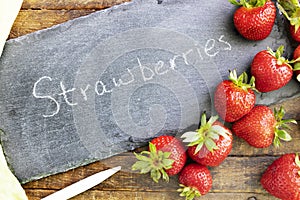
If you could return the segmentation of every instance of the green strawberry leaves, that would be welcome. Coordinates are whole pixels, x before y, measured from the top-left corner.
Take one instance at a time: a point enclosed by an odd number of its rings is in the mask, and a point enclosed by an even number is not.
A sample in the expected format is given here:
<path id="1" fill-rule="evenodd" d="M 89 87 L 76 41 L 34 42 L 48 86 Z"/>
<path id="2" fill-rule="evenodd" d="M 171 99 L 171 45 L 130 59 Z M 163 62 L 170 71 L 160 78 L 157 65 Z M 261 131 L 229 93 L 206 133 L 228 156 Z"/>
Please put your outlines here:
<path id="1" fill-rule="evenodd" d="M 229 2 L 233 4 L 233 5 L 246 7 L 247 8 L 251 8 L 260 7 L 264 5 L 266 5 L 264 4 L 268 1 L 266 0 L 239 0 L 241 1 L 233 0 L 229 0 Z"/>
<path id="2" fill-rule="evenodd" d="M 300 62 L 296 62 L 294 65 L 293 70 L 296 71 L 300 70 Z M 300 57 L 299 56 L 299 58 L 300 58 Z"/>
<path id="3" fill-rule="evenodd" d="M 192 187 L 188 187 L 182 184 L 179 184 L 180 187 L 182 187 L 178 189 L 177 192 L 180 192 L 180 196 L 185 197 L 186 197 L 186 200 L 192 200 L 196 197 L 200 197 L 201 195 L 201 193 L 196 189 Z"/>
<path id="4" fill-rule="evenodd" d="M 267 47 L 268 52 L 273 56 L 276 58 L 278 66 L 279 65 L 287 64 L 292 68 L 289 64 L 290 63 L 286 58 L 282 56 L 284 52 L 284 46 L 282 45 L 280 46 L 279 46 L 277 50 L 274 52 L 271 48 Z"/>
<path id="5" fill-rule="evenodd" d="M 278 8 L 284 15 L 289 21 L 292 26 L 295 26 L 295 31 L 296 33 L 300 26 L 300 5 L 298 1 L 299 0 L 278 0 Z"/>
<path id="6" fill-rule="evenodd" d="M 278 111 L 275 107 L 274 110 L 274 115 L 277 122 L 275 128 L 275 136 L 273 142 L 273 143 L 275 147 L 279 147 L 281 145 L 280 140 L 287 141 L 291 141 L 292 139 L 292 138 L 289 133 L 285 130 L 282 129 L 286 129 L 291 130 L 291 127 L 286 123 L 292 123 L 297 124 L 297 121 L 293 119 L 283 119 L 285 112 L 284 107 L 283 109 L 282 105 Z"/>
<path id="7" fill-rule="evenodd" d="M 150 173 L 151 178 L 156 182 L 158 182 L 161 178 L 166 181 L 169 182 L 169 177 L 166 172 L 165 170 L 171 169 L 174 162 L 174 160 L 170 159 L 169 158 L 171 154 L 171 152 L 169 152 L 157 151 L 156 146 L 150 142 L 149 145 L 149 151 L 143 151 L 139 154 L 135 153 L 134 154 L 138 160 L 132 167 L 132 170 L 140 170 L 140 173 L 143 174 Z"/>
<path id="8" fill-rule="evenodd" d="M 225 128 L 219 125 L 213 124 L 217 121 L 218 117 L 219 116 L 212 116 L 207 122 L 206 116 L 205 112 L 201 118 L 201 125 L 199 129 L 195 131 L 192 131 L 184 133 L 180 138 L 184 138 L 183 142 L 188 143 L 190 143 L 186 146 L 192 146 L 197 145 L 194 154 L 198 153 L 203 147 L 204 146 L 211 152 L 212 152 L 218 148 L 215 142 L 215 141 L 219 140 L 220 135 L 224 137 L 229 137 L 228 134 L 230 134 Z"/>
<path id="9" fill-rule="evenodd" d="M 267 51 L 273 56 L 276 58 L 277 62 L 278 65 L 282 65 L 285 64 L 295 71 L 300 70 L 300 65 L 299 60 L 300 62 L 300 57 L 296 58 L 298 59 L 289 60 L 282 56 L 284 51 L 284 46 L 282 45 L 280 46 L 279 46 L 277 50 L 274 52 L 271 48 L 267 47 Z M 294 66 L 293 67 L 289 64 L 294 64 Z"/>
<path id="10" fill-rule="evenodd" d="M 243 72 L 238 78 L 236 70 L 232 70 L 234 71 L 229 71 L 229 80 L 231 81 L 237 86 L 241 88 L 246 91 L 249 89 L 251 89 L 258 92 L 255 87 L 255 78 L 253 75 L 251 78 L 248 84 L 248 76 L 246 72 Z"/>

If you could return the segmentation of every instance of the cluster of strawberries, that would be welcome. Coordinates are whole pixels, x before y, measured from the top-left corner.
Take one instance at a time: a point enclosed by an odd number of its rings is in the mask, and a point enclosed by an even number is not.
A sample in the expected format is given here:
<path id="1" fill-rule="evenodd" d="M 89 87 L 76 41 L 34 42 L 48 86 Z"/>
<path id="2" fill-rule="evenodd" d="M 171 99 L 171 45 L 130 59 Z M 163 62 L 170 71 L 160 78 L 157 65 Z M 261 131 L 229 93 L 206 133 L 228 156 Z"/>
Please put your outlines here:
<path id="1" fill-rule="evenodd" d="M 240 6 L 236 11 L 233 18 L 234 24 L 238 32 L 245 38 L 249 40 L 263 40 L 269 36 L 275 23 L 276 13 L 276 7 L 274 3 L 270 0 L 240 0 L 239 2 L 236 0 L 228 0 L 235 5 Z M 277 0 L 277 7 L 284 15 L 289 22 L 289 29 L 291 38 L 296 42 L 300 42 L 300 5 L 298 0 Z M 296 62 L 294 66 L 294 72 L 297 79 L 300 83 L 300 63 Z M 293 59 L 296 59 L 300 57 L 300 45 L 295 50 Z"/>
<path id="2" fill-rule="evenodd" d="M 243 139 L 250 145 L 257 148 L 267 148 L 273 143 L 276 147 L 280 147 L 280 140 L 291 141 L 291 137 L 285 129 L 291 129 L 286 123 L 298 123 L 292 119 L 283 119 L 285 112 L 283 108 L 272 110 L 264 105 L 255 105 L 256 96 L 254 92 L 269 92 L 282 88 L 292 79 L 293 71 L 297 71 L 297 77 L 299 81 L 300 63 L 300 47 L 294 51 L 294 61 L 289 61 L 282 56 L 284 47 L 280 46 L 275 52 L 270 49 L 259 51 L 253 59 L 251 65 L 251 76 L 250 80 L 246 72 L 238 76 L 235 70 L 231 71 L 228 79 L 221 82 L 216 88 L 214 96 L 214 107 L 220 118 L 232 125 L 231 128 L 226 127 L 222 122 L 218 120 L 218 116 L 212 116 L 208 121 L 205 112 L 201 118 L 200 127 L 195 131 L 191 131 L 181 134 L 182 139 L 166 135 L 155 138 L 149 143 L 149 151 L 143 151 L 139 154 L 134 153 L 138 161 L 132 166 L 132 170 L 139 170 L 143 173 L 150 173 L 153 180 L 157 182 L 161 179 L 168 181 L 170 176 L 179 174 L 178 179 L 181 187 L 179 191 L 181 196 L 185 196 L 187 200 L 191 200 L 209 192 L 212 186 L 212 177 L 208 168 L 218 166 L 225 160 L 232 148 L 233 134 Z M 236 10 L 234 17 L 234 24 L 241 35 L 250 40 L 261 40 L 266 38 L 270 33 L 274 24 L 276 13 L 276 8 L 273 2 L 269 0 L 233 0 L 228 0 L 233 4 L 242 6 Z M 262 176 L 261 181 L 262 186 L 271 194 L 283 200 L 300 200 L 300 163 L 298 154 L 293 153 L 283 155 L 269 166 Z M 300 19 L 295 12 L 300 13 L 300 6 L 298 0 L 278 0 L 279 8 L 291 22 L 291 32 L 294 39 L 300 42 Z M 189 156 L 191 162 L 187 161 Z M 299 22 L 295 22 L 296 17 Z M 294 68 L 290 64 L 294 64 Z"/>

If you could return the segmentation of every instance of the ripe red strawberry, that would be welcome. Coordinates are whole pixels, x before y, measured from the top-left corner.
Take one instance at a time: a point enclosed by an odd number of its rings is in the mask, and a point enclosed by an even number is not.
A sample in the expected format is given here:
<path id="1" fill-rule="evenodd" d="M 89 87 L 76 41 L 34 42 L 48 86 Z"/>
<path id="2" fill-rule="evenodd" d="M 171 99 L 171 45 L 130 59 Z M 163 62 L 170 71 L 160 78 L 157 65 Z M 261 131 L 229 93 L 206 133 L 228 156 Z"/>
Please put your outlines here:
<path id="1" fill-rule="evenodd" d="M 263 92 L 268 92 L 276 90 L 286 85 L 292 78 L 293 73 L 293 69 L 289 63 L 291 62 L 287 60 L 281 56 L 284 50 L 284 46 L 280 46 L 275 53 L 270 49 L 261 51 L 256 54 L 252 62 L 251 67 L 251 72 L 255 79 L 255 86 L 258 91 Z"/>
<path id="2" fill-rule="evenodd" d="M 244 71 L 238 78 L 235 69 L 232 73 L 230 71 L 229 80 L 225 80 L 220 83 L 217 87 L 214 96 L 214 105 L 217 112 L 222 119 L 228 122 L 233 122 L 239 119 L 248 113 L 254 106 L 256 97 L 252 89 L 254 89 L 254 78 L 252 77 L 249 84 L 247 84 L 248 80 L 248 76 Z"/>
<path id="3" fill-rule="evenodd" d="M 143 151 L 139 154 L 134 153 L 136 157 L 139 161 L 138 161 L 132 166 L 132 170 L 140 170 L 142 174 L 151 172 L 151 177 L 156 183 L 162 177 L 164 180 L 169 181 L 169 175 L 174 175 L 179 173 L 186 163 L 187 157 L 184 146 L 181 141 L 172 136 L 161 136 L 153 139 L 149 144 L 149 151 Z"/>
<path id="4" fill-rule="evenodd" d="M 276 8 L 273 2 L 269 0 L 239 0 L 241 1 L 233 0 L 229 0 L 233 5 L 241 6 L 235 11 L 233 20 L 236 28 L 241 35 L 245 38 L 249 40 L 262 40 L 269 36 L 272 30 L 275 21 L 276 13 Z"/>
<path id="5" fill-rule="evenodd" d="M 230 152 L 232 148 L 233 137 L 231 131 L 220 122 L 216 120 L 219 118 L 217 116 L 211 117 L 207 123 L 205 114 L 203 114 L 201 120 L 201 125 L 199 129 L 194 132 L 186 132 L 180 137 L 185 138 L 182 142 L 188 142 L 188 156 L 196 162 L 202 165 L 209 166 L 216 166 L 220 165 Z"/>
<path id="6" fill-rule="evenodd" d="M 279 9 L 285 16 L 289 21 L 290 23 L 290 32 L 291 36 L 295 41 L 300 42 L 300 29 L 299 31 L 300 24 L 300 20 L 299 15 L 300 5 L 298 0 L 278 0 L 278 7 Z"/>
<path id="7" fill-rule="evenodd" d="M 232 127 L 232 131 L 239 137 L 245 140 L 250 145 L 259 148 L 263 148 L 267 147 L 271 145 L 273 141 L 275 147 L 280 147 L 280 139 L 286 141 L 291 141 L 291 136 L 284 130 L 281 128 L 290 128 L 286 123 L 298 123 L 294 120 L 290 119 L 283 120 L 285 112 L 282 106 L 278 112 L 275 108 L 273 113 L 271 109 L 266 106 L 258 105 L 253 108 L 248 114 L 239 120 L 233 123 Z"/>
<path id="8" fill-rule="evenodd" d="M 294 67 L 293 67 L 294 69 L 294 73 L 296 78 L 300 83 L 300 61 L 298 61 L 294 63 Z M 300 46 L 299 44 L 295 50 L 294 49 L 293 58 L 295 60 L 300 59 Z"/>
<path id="9" fill-rule="evenodd" d="M 262 176 L 261 181 L 260 181 L 265 190 L 274 196 L 283 200 L 300 200 L 300 163 L 298 154 L 291 153 L 293 154 L 286 154 L 275 160 L 267 169 Z"/>
<path id="10" fill-rule="evenodd" d="M 210 190 L 212 186 L 212 177 L 207 167 L 194 163 L 192 163 L 183 168 L 179 176 L 179 181 L 181 188 L 176 191 L 181 192 L 179 196 L 185 196 L 187 200 L 191 200 L 195 198 L 193 197 L 199 197 L 208 193 Z"/>

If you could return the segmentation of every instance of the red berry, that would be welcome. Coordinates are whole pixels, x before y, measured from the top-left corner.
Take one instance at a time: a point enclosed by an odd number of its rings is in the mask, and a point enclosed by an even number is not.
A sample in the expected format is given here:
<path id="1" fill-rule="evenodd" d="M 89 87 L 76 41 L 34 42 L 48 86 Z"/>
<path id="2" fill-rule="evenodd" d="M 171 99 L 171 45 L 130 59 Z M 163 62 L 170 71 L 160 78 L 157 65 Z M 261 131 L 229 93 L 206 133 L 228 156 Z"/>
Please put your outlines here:
<path id="1" fill-rule="evenodd" d="M 272 30 L 275 21 L 276 13 L 276 8 L 273 2 L 268 0 L 259 0 L 251 2 L 251 1 L 238 2 L 235 0 L 231 0 L 229 1 L 235 5 L 241 6 L 235 11 L 233 20 L 236 28 L 240 34 L 244 37 L 249 40 L 262 40 L 269 36 Z"/>
<path id="2" fill-rule="evenodd" d="M 279 158 L 274 161 L 267 169 L 262 176 L 261 181 L 260 181 L 265 190 L 274 196 L 283 200 L 300 200 L 300 165 L 299 156 L 295 154 L 285 154 Z"/>
<path id="3" fill-rule="evenodd" d="M 233 137 L 231 131 L 220 122 L 216 121 L 218 117 L 213 117 L 206 123 L 206 117 L 204 113 L 201 120 L 201 126 L 197 131 L 193 132 L 188 132 L 182 135 L 182 138 L 186 138 L 182 142 L 189 142 L 188 155 L 196 162 L 202 165 L 211 166 L 216 166 L 220 165 L 230 152 L 232 148 Z"/>
<path id="4" fill-rule="evenodd" d="M 172 168 L 166 170 L 166 173 L 171 176 L 171 175 L 175 175 L 179 173 L 184 166 L 186 162 L 187 158 L 186 151 L 181 141 L 180 141 L 176 138 L 172 136 L 162 136 L 155 138 L 150 142 L 155 145 L 157 150 L 159 151 L 160 150 L 164 152 L 170 152 L 171 154 L 169 158 L 170 159 L 174 160 L 174 163 L 172 164 Z"/>
<path id="5" fill-rule="evenodd" d="M 284 86 L 292 79 L 293 71 L 292 67 L 288 63 L 290 62 L 281 56 L 285 47 L 280 46 L 275 53 L 270 49 L 261 51 L 256 54 L 252 62 L 251 67 L 251 72 L 255 79 L 255 88 L 261 92 L 268 92 L 273 91 L 279 89 Z"/>
<path id="6" fill-rule="evenodd" d="M 252 77 L 249 84 L 247 84 L 248 80 L 248 76 L 244 71 L 238 78 L 235 71 L 232 71 L 229 76 L 229 80 L 225 80 L 220 83 L 217 87 L 214 94 L 214 106 L 217 112 L 222 119 L 228 122 L 233 122 L 239 119 L 248 113 L 254 106 L 256 97 L 254 92 L 252 91 L 254 83 L 254 79 Z"/>
<path id="7" fill-rule="evenodd" d="M 254 107 L 248 114 L 239 120 L 233 123 L 232 127 L 232 131 L 239 137 L 245 140 L 250 145 L 259 148 L 263 148 L 267 147 L 271 145 L 273 140 L 275 146 L 278 147 L 280 144 L 280 139 L 287 141 L 290 141 L 292 138 L 286 131 L 281 129 L 281 126 L 285 123 L 289 122 L 296 123 L 296 121 L 288 119 L 283 121 L 282 118 L 284 115 L 284 111 L 282 106 L 278 112 L 275 108 L 275 114 L 273 114 L 272 110 L 266 106 L 260 105 Z M 284 125 L 286 127 L 288 125 Z"/>
<path id="8" fill-rule="evenodd" d="M 179 180 L 180 186 L 184 187 L 180 189 L 177 191 L 181 192 L 180 196 L 186 196 L 186 199 L 192 199 L 195 197 L 199 197 L 199 196 L 207 194 L 210 190 L 212 186 L 212 177 L 207 167 L 194 163 L 187 165 L 181 172 L 179 176 Z"/>
<path id="9" fill-rule="evenodd" d="M 297 80 L 300 82 L 300 61 L 299 61 L 295 63 L 294 64 L 294 74 Z M 293 58 L 294 60 L 299 59 L 300 59 L 300 46 L 299 44 L 295 50 L 294 49 Z"/>
<path id="10" fill-rule="evenodd" d="M 298 28 L 296 32 L 295 27 L 296 26 L 292 26 L 291 24 L 290 28 L 290 32 L 291 36 L 295 41 L 300 42 L 300 29 Z"/>
<path id="11" fill-rule="evenodd" d="M 169 181 L 169 175 L 174 175 L 179 173 L 186 163 L 187 157 L 183 144 L 179 140 L 172 136 L 161 136 L 153 139 L 149 144 L 149 151 L 143 151 L 139 154 L 134 153 L 138 161 L 132 166 L 132 170 L 140 170 L 142 174 L 149 173 L 151 174 L 151 178 L 156 182 L 162 177 L 164 180 Z"/>

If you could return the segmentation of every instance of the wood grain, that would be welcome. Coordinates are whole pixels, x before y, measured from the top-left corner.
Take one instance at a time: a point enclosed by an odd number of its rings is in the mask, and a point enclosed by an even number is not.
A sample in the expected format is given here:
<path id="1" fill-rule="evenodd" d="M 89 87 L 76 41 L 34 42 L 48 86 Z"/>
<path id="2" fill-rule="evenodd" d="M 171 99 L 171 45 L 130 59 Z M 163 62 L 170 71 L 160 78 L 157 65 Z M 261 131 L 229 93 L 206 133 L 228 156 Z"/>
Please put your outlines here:
<path id="1" fill-rule="evenodd" d="M 111 200 L 126 200 L 124 199 L 131 200 L 182 200 L 185 198 L 179 197 L 178 193 L 174 191 L 165 193 L 159 192 L 144 192 L 122 191 L 107 191 L 91 190 L 81 194 L 71 200 L 86 200 L 95 199 L 104 200 L 102 199 Z M 266 194 L 248 193 L 208 193 L 208 194 L 196 199 L 203 200 L 257 200 L 275 200 L 277 199 Z M 48 190 L 27 190 L 27 195 L 29 195 L 31 200 L 39 200 L 43 197 L 52 193 L 54 191 Z"/>
<path id="2" fill-rule="evenodd" d="M 31 182 L 24 185 L 24 188 L 30 189 L 58 190 L 99 171 L 112 167 L 120 165 L 122 166 L 122 170 L 116 175 L 93 188 L 98 190 L 131 191 L 150 191 L 154 192 L 165 191 L 175 191 L 178 187 L 177 176 L 173 176 L 169 183 L 161 181 L 158 184 L 152 181 L 148 174 L 142 175 L 137 172 L 131 170 L 131 166 L 136 160 L 133 154 L 129 152 L 127 153 L 121 154 L 105 160 L 72 170 L 67 173 L 63 173 L 55 175 L 36 181 Z M 278 157 L 270 156 L 265 156 L 261 157 L 228 157 L 219 167 L 211 167 L 209 168 L 213 177 L 213 187 L 211 192 L 236 193 L 244 192 L 261 193 L 266 193 L 259 184 L 260 176 L 269 164 L 270 164 Z"/>
<path id="3" fill-rule="evenodd" d="M 30 33 L 43 29 L 49 28 L 50 27 L 67 21 L 78 17 L 87 15 L 93 12 L 95 12 L 95 10 L 21 10 L 12 28 L 9 38 L 10 39 L 14 38 Z"/>
<path id="4" fill-rule="evenodd" d="M 110 199 L 114 199 L 119 196 L 121 200 L 129 195 L 133 199 L 139 198 L 142 199 L 180 199 L 176 191 L 178 187 L 177 176 L 172 176 L 169 183 L 164 182 L 154 183 L 149 177 L 149 175 L 141 175 L 131 170 L 132 164 L 136 161 L 133 153 L 127 152 L 102 161 L 91 164 L 87 166 L 78 168 L 65 173 L 55 175 L 36 181 L 31 182 L 23 185 L 28 195 L 33 199 L 37 197 L 46 196 L 79 180 L 90 175 L 102 170 L 119 165 L 122 165 L 122 170 L 108 180 L 79 196 L 73 199 L 82 199 L 93 196 L 100 200 L 104 197 Z M 229 198 L 233 195 L 242 197 L 249 196 L 263 196 L 272 199 L 261 186 L 259 182 L 261 175 L 269 164 L 270 164 L 278 157 L 270 156 L 265 156 L 261 157 L 228 157 L 219 167 L 209 168 L 213 177 L 213 186 L 209 194 L 204 198 L 211 199 L 219 197 L 223 194 Z M 117 194 L 112 196 L 109 193 Z"/>
<path id="5" fill-rule="evenodd" d="M 128 2 L 131 0 L 50 0 L 52 1 L 46 0 L 24 0 L 22 7 L 22 9 L 37 9 L 58 10 L 65 10 L 63 9 L 70 10 L 94 9 L 99 10 L 126 2 Z"/>
<path id="6" fill-rule="evenodd" d="M 98 10 L 99 10 L 130 1 L 130 0 L 72 0 L 24 0 L 21 10 L 13 26 L 10 34 L 9 39 L 15 38 L 20 36 L 53 26 L 67 21 L 78 17 L 87 15 Z"/>
<path id="7" fill-rule="evenodd" d="M 182 199 L 176 191 L 178 185 L 177 176 L 171 177 L 169 183 L 161 182 L 158 184 L 154 183 L 147 175 L 141 175 L 135 172 L 131 171 L 131 165 L 135 162 L 135 158 L 132 152 L 127 152 L 108 159 L 85 166 L 63 173 L 47 177 L 40 180 L 31 182 L 23 185 L 30 200 L 37 200 L 86 177 L 102 170 L 119 165 L 122 165 L 122 170 L 106 181 L 90 190 L 72 199 L 75 200 L 103 199 L 110 200 L 124 199 L 147 200 L 169 200 Z M 293 142 L 283 143 L 282 147 L 278 149 L 271 147 L 262 149 L 258 149 L 251 147 L 244 141 L 236 137 L 234 139 L 234 145 L 229 157 L 219 166 L 214 168 L 210 168 L 213 178 L 213 187 L 209 194 L 198 199 L 205 200 L 248 200 L 255 200 L 250 197 L 256 197 L 256 199 L 271 200 L 277 199 L 266 193 L 259 183 L 260 177 L 269 164 L 281 155 L 285 153 L 296 152 L 300 152 L 300 124 L 292 126 L 291 134 L 293 138 Z M 50 27 L 78 17 L 87 15 L 98 10 L 129 1 L 130 0 L 40 0 L 25 0 L 10 34 L 10 38 L 18 37 L 32 32 Z M 283 105 L 286 110 L 286 117 L 300 120 L 300 98 L 287 100 L 282 103 L 271 106 L 273 108 Z"/>

